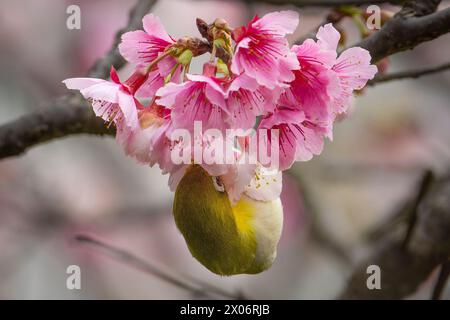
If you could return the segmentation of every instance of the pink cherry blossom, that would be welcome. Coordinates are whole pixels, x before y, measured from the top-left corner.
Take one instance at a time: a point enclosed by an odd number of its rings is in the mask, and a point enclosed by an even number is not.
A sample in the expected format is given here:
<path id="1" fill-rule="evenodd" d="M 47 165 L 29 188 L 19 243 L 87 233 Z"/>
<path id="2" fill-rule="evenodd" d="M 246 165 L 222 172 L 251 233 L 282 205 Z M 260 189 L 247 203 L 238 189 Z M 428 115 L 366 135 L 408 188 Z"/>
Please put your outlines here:
<path id="1" fill-rule="evenodd" d="M 142 19 L 144 31 L 140 30 L 128 32 L 122 35 L 121 42 L 119 45 L 119 50 L 122 56 L 129 62 L 134 64 L 140 69 L 148 67 L 153 63 L 157 62 L 150 70 L 147 80 L 137 92 L 137 96 L 144 97 L 150 97 L 154 96 L 157 90 L 164 85 L 165 78 L 171 74 L 171 81 L 180 82 L 181 67 L 175 58 L 166 51 L 177 41 L 169 36 L 166 31 L 159 18 L 152 14 L 148 14 Z"/>
<path id="2" fill-rule="evenodd" d="M 140 162 L 152 166 L 159 163 L 160 168 L 168 170 L 172 164 L 170 160 L 170 152 L 171 144 L 165 134 L 169 129 L 171 124 L 170 119 L 170 111 L 163 107 L 154 104 L 150 106 L 143 108 L 138 111 L 139 117 L 139 126 L 131 128 L 125 125 L 121 122 L 117 122 L 116 138 L 117 142 L 122 146 L 126 154 L 137 159 Z"/>
<path id="3" fill-rule="evenodd" d="M 361 89 L 376 72 L 376 67 L 370 64 L 370 56 L 366 50 L 359 48 L 349 48 L 338 57 L 336 52 L 340 34 L 329 24 L 320 28 L 317 35 L 317 42 L 309 39 L 299 46 L 293 46 L 292 51 L 297 56 L 301 69 L 294 72 L 295 77 L 280 97 L 277 107 L 274 113 L 262 120 L 259 128 L 270 128 L 279 130 L 280 155 L 280 170 L 284 170 L 290 167 L 294 161 L 306 161 L 322 152 L 324 137 L 332 138 L 333 123 L 336 119 L 336 115 L 346 111 L 354 90 Z"/>
<path id="4" fill-rule="evenodd" d="M 335 91 L 333 96 L 334 100 L 334 110 L 338 113 L 342 113 L 347 111 L 353 91 L 362 89 L 366 84 L 368 80 L 372 79 L 377 72 L 377 67 L 370 64 L 371 56 L 367 50 L 357 47 L 353 47 L 342 52 L 332 63 L 331 68 L 337 75 L 340 87 L 340 91 Z M 340 38 L 340 34 L 330 23 L 318 29 L 317 37 L 318 39 L 317 44 L 324 50 L 335 52 Z"/>
<path id="5" fill-rule="evenodd" d="M 224 186 L 232 205 L 236 204 L 241 198 L 244 195 L 258 201 L 271 201 L 276 199 L 280 196 L 282 188 L 282 175 L 281 171 L 273 170 L 269 170 L 260 164 L 237 164 L 230 167 L 226 174 L 220 177 L 220 179 Z"/>
<path id="6" fill-rule="evenodd" d="M 140 98 L 150 98 L 154 97 L 156 93 L 160 88 L 164 86 L 165 82 L 164 80 L 164 76 L 161 75 L 159 70 L 155 70 L 150 72 L 149 71 L 147 79 L 142 85 L 136 92 L 136 96 Z"/>
<path id="7" fill-rule="evenodd" d="M 249 129 L 254 127 L 257 116 L 263 115 L 273 111 L 277 100 L 282 89 L 276 89 L 270 90 L 267 88 L 259 85 L 256 80 L 244 74 L 243 74 L 233 79 L 226 90 L 226 96 L 227 108 L 231 116 L 234 128 L 245 129 Z"/>
<path id="8" fill-rule="evenodd" d="M 340 90 L 338 77 L 334 71 L 330 70 L 326 65 L 332 63 L 333 59 L 333 52 L 324 51 L 312 40 L 307 40 L 301 45 L 297 46 L 293 46 L 292 50 L 296 55 L 302 69 L 294 71 L 295 79 L 290 83 L 290 87 L 286 89 L 282 97 L 281 102 L 283 106 L 298 109 L 303 113 L 308 120 L 322 127 L 328 127 L 329 134 L 331 137 L 331 126 L 334 119 L 334 115 L 331 102 L 333 95 Z"/>
<path id="9" fill-rule="evenodd" d="M 136 159 L 139 163 L 146 164 L 150 163 L 150 140 L 153 135 L 155 128 L 151 127 L 144 129 L 140 127 L 137 127 L 133 129 L 125 125 L 124 121 L 119 121 L 116 125 L 116 140 L 119 145 L 121 145 L 126 155 L 130 156 Z"/>
<path id="10" fill-rule="evenodd" d="M 117 129 L 116 140 L 123 148 L 126 154 L 134 158 L 140 163 L 152 166 L 157 165 L 163 174 L 169 174 L 169 179 L 168 183 L 171 191 L 175 191 L 178 184 L 182 178 L 186 169 L 190 164 L 175 164 L 172 160 L 172 152 L 178 152 L 185 147 L 180 141 L 172 141 L 169 139 L 172 126 L 170 115 L 170 110 L 156 103 L 139 111 L 140 126 L 136 128 L 131 128 L 123 125 L 119 122 Z"/>
<path id="11" fill-rule="evenodd" d="M 341 113 L 346 111 L 348 108 L 350 100 L 355 90 L 361 90 L 366 84 L 368 80 L 372 79 L 377 72 L 377 67 L 370 64 L 371 57 L 367 50 L 357 47 L 350 48 L 341 53 L 332 69 L 338 74 L 342 91 L 341 95 L 337 97 L 336 102 L 337 112 Z"/>
<path id="12" fill-rule="evenodd" d="M 209 25 L 210 45 L 216 45 L 216 40 L 223 40 L 232 61 L 226 65 L 215 56 L 222 53 L 214 51 L 209 62 L 205 63 L 202 75 L 188 74 L 191 58 L 208 51 L 211 47 L 201 47 L 208 41 L 185 37 L 177 41 L 168 34 L 157 17 L 151 14 L 143 18 L 143 30 L 129 32 L 123 35 L 119 50 L 126 60 L 135 65 L 135 71 L 126 81 L 121 82 L 115 70 L 111 68 L 111 80 L 84 78 L 67 79 L 63 81 L 69 89 L 76 89 L 91 102 L 95 114 L 116 127 L 116 140 L 123 148 L 126 154 L 149 166 L 158 165 L 162 172 L 170 174 L 169 185 L 174 191 L 189 165 L 198 164 L 226 191 L 233 205 L 243 196 L 262 201 L 270 201 L 279 197 L 281 190 L 281 171 L 290 168 L 295 161 L 306 161 L 322 152 L 325 138 L 332 139 L 333 123 L 348 111 L 354 91 L 361 90 L 377 71 L 368 52 L 361 48 L 350 48 L 338 55 L 337 50 L 340 34 L 330 23 L 318 29 L 316 40 L 309 39 L 289 49 L 286 35 L 294 32 L 298 22 L 298 14 L 292 11 L 281 11 L 254 18 L 248 25 L 230 31 L 227 22 Z M 258 129 L 270 129 L 267 136 L 227 137 L 226 129 L 252 129 L 259 121 Z M 275 151 L 279 166 L 273 171 L 272 157 Z M 173 135 L 176 130 L 190 134 L 189 138 Z M 264 155 L 253 155 L 259 148 L 267 149 Z M 196 137 L 197 123 L 201 123 L 200 137 Z M 217 149 L 216 139 L 222 139 L 226 136 Z M 231 45 L 231 37 L 236 42 L 235 51 Z M 266 165 L 265 154 L 272 159 Z M 200 151 L 200 164 L 196 151 L 197 147 Z M 256 137 L 257 147 L 253 144 L 252 137 Z M 136 98 L 145 98 L 142 103 Z M 226 149 L 232 145 L 232 152 Z"/>
<path id="13" fill-rule="evenodd" d="M 224 186 L 229 198 L 231 203 L 233 204 L 237 203 L 250 184 L 251 180 L 255 175 L 256 165 L 252 164 L 235 164 L 237 165 L 230 166 L 229 170 L 220 178 Z"/>
<path id="14" fill-rule="evenodd" d="M 139 102 L 135 99 L 133 95 L 136 90 L 145 80 L 145 76 L 138 72 L 131 77 L 125 83 L 121 83 L 115 69 L 111 68 L 111 81 L 92 78 L 75 78 L 67 79 L 62 82 L 68 87 L 66 88 L 79 90 L 82 95 L 87 99 L 91 101 L 93 109 L 96 115 L 109 122 L 119 123 L 123 118 L 125 126 L 134 127 L 138 126 L 138 114 L 137 110 L 141 107 Z"/>
<path id="15" fill-rule="evenodd" d="M 201 121 L 204 129 L 213 128 L 222 130 L 229 126 L 228 121 L 229 117 L 225 99 L 225 93 L 223 87 L 213 78 L 201 75 L 187 75 L 188 81 L 180 84 L 169 83 L 157 92 L 158 100 L 159 104 L 172 109 L 172 120 L 175 128 L 181 128 L 192 129 L 195 121 Z"/>
<path id="16" fill-rule="evenodd" d="M 319 155 L 323 148 L 323 141 L 327 131 L 327 127 L 322 127 L 307 119 L 304 112 L 297 109 L 293 109 L 283 106 L 279 106 L 274 113 L 261 121 L 259 128 L 274 129 L 279 130 L 279 171 L 287 170 L 296 161 L 307 161 L 311 159 L 313 155 Z M 268 147 L 270 147 L 270 138 L 269 143 Z"/>
<path id="17" fill-rule="evenodd" d="M 245 195 L 255 200 L 260 201 L 271 201 L 275 200 L 280 197 L 282 189 L 282 172 L 278 170 L 269 170 L 261 165 L 257 165 L 254 174 L 251 179 L 249 185 L 246 186 L 245 191 Z"/>
<path id="18" fill-rule="evenodd" d="M 293 33 L 298 24 L 298 14 L 293 11 L 283 11 L 270 13 L 261 18 L 256 17 L 246 26 L 234 30 L 233 37 L 236 42 L 236 49 L 232 61 L 231 70 L 234 74 L 239 75 L 243 73 L 254 79 L 261 85 L 271 88 L 282 85 L 283 83 L 292 81 L 294 77 L 292 70 L 299 70 L 299 64 L 294 54 L 289 49 L 286 34 Z"/>
<path id="19" fill-rule="evenodd" d="M 144 31 L 140 30 L 128 32 L 122 35 L 121 42 L 119 45 L 119 50 L 122 56 L 128 61 L 139 66 L 144 67 L 148 65 L 153 61 L 170 46 L 175 43 L 175 39 L 174 39 L 168 35 L 159 18 L 152 14 L 148 14 L 142 20 Z"/>

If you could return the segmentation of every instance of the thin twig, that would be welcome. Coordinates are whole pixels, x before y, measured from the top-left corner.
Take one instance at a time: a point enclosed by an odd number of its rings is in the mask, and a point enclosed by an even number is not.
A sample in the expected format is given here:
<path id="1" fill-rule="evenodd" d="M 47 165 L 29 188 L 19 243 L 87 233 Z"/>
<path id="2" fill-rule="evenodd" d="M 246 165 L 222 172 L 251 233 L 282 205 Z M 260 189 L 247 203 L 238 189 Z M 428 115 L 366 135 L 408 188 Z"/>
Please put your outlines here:
<path id="1" fill-rule="evenodd" d="M 411 209 L 408 215 L 408 225 L 407 229 L 406 234 L 403 241 L 402 246 L 403 249 L 407 249 L 410 240 L 417 222 L 418 216 L 418 208 L 423 199 L 426 195 L 430 188 L 434 180 L 434 176 L 432 170 L 426 170 L 421 179 L 417 192 L 411 205 Z"/>
<path id="2" fill-rule="evenodd" d="M 312 240 L 325 250 L 332 254 L 344 264 L 348 264 L 352 261 L 348 251 L 344 248 L 331 237 L 329 235 L 321 226 L 318 220 L 320 212 L 317 206 L 317 203 L 312 191 L 308 186 L 297 167 L 293 167 L 287 172 L 295 181 L 301 192 L 304 207 L 310 221 L 310 235 Z"/>
<path id="3" fill-rule="evenodd" d="M 403 71 L 389 74 L 381 75 L 376 76 L 376 77 L 368 82 L 368 85 L 372 86 L 380 83 L 397 80 L 408 79 L 414 79 L 419 77 L 433 74 L 450 70 L 450 63 L 445 63 L 440 65 L 436 66 L 412 70 Z"/>
<path id="4" fill-rule="evenodd" d="M 438 278 L 438 279 L 434 287 L 432 295 L 432 300 L 440 300 L 444 289 L 448 279 L 450 275 L 450 259 L 442 264 Z"/>
<path id="5" fill-rule="evenodd" d="M 201 293 L 211 296 L 211 294 L 218 295 L 227 298 L 236 299 L 240 299 L 241 295 L 232 293 L 198 279 L 188 276 L 183 275 L 183 278 L 188 278 L 190 282 L 186 281 L 179 276 L 177 276 L 172 272 L 164 270 L 122 249 L 120 249 L 88 235 L 80 234 L 75 236 L 75 239 L 80 242 L 95 246 L 103 251 L 111 257 L 128 265 L 152 275 L 153 275 L 173 285 L 193 293 L 196 294 Z"/>
<path id="6" fill-rule="evenodd" d="M 367 49 L 370 53 L 372 58 L 372 62 L 376 62 L 383 58 L 405 50 L 411 49 L 424 42 L 430 41 L 450 32 L 450 7 L 434 13 L 440 1 L 430 0 L 417 0 L 406 2 L 409 3 L 415 2 L 415 5 L 406 6 L 391 19 L 387 21 L 381 29 L 367 37 L 360 42 L 354 45 Z M 412 11 L 414 7 L 419 7 L 418 11 Z"/>
<path id="7" fill-rule="evenodd" d="M 383 237 L 392 232 L 399 229 L 399 226 L 406 225 L 404 230 L 401 231 L 404 236 L 402 245 L 405 249 L 413 232 L 414 226 L 417 221 L 417 217 L 418 207 L 431 186 L 435 179 L 434 175 L 430 169 L 420 169 L 421 173 L 420 181 L 417 184 L 413 191 L 413 195 L 409 196 L 411 198 L 395 208 L 395 211 L 388 215 L 388 219 L 387 219 L 378 225 L 366 235 L 367 239 L 370 243 L 375 243 L 383 238 Z M 407 168 L 407 172 L 415 171 L 415 168 Z M 394 170 L 398 171 L 399 167 Z M 382 169 L 386 171 L 386 168 Z"/>

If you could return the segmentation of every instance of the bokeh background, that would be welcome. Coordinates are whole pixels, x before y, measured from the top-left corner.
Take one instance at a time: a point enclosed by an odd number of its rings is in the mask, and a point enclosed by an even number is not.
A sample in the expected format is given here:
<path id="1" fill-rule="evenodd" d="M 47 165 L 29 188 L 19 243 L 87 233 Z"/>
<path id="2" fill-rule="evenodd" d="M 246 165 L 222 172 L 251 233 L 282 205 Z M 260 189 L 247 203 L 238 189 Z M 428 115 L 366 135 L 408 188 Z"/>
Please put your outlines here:
<path id="1" fill-rule="evenodd" d="M 167 186 L 167 176 L 162 176 L 159 169 L 139 165 L 124 155 L 114 139 L 91 136 L 78 136 L 58 140 L 31 149 L 24 156 L 0 160 L 0 299 L 170 299 L 201 298 L 203 294 L 189 292 L 105 255 L 94 248 L 74 241 L 74 234 L 87 233 L 139 256 L 163 269 L 185 277 L 193 276 L 230 291 L 238 291 L 248 298 L 271 299 L 333 299 L 342 290 L 354 264 L 368 253 L 367 234 L 392 215 L 414 191 L 425 168 L 444 173 L 450 162 L 450 71 L 419 79 L 385 83 L 369 88 L 355 100 L 355 105 L 349 117 L 335 126 L 334 142 L 327 142 L 323 154 L 306 163 L 300 163 L 284 175 L 283 198 L 285 209 L 285 223 L 276 261 L 271 269 L 259 275 L 223 278 L 212 274 L 191 257 L 181 235 L 176 229 L 171 213 L 172 195 Z M 0 124 L 41 108 L 49 98 L 68 93 L 60 81 L 66 78 L 85 75 L 92 63 L 108 51 L 116 31 L 127 23 L 128 11 L 136 1 L 102 0 L 66 1 L 44 0 L 3 0 L 0 15 Z M 196 35 L 195 18 L 200 17 L 209 22 L 222 16 L 233 26 L 244 25 L 252 16 L 281 8 L 268 5 L 230 1 L 162 0 L 154 7 L 153 12 L 160 16 L 170 34 L 175 36 Z M 443 63 L 450 55 L 450 39 L 448 35 L 390 59 L 389 72 Z M 299 30 L 290 41 L 308 33 L 323 20 L 327 9 L 301 9 Z M 81 266 L 82 290 L 66 289 L 66 267 L 73 264 Z M 81 30 L 67 30 L 66 7 L 75 3 L 81 7 Z M 427 298 L 436 275 L 432 275 L 411 298 Z M 358 41 L 356 29 L 350 20 L 341 25 L 348 31 L 349 43 Z M 450 299 L 450 287 L 443 296 Z"/>

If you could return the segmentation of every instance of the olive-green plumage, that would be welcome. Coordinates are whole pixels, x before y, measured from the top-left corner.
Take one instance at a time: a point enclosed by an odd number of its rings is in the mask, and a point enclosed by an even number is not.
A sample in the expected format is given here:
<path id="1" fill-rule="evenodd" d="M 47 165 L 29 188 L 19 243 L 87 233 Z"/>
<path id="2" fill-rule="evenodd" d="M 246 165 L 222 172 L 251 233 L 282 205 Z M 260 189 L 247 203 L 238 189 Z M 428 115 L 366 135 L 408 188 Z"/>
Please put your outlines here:
<path id="1" fill-rule="evenodd" d="M 231 275 L 245 273 L 258 273 L 270 267 L 275 256 L 276 248 L 281 232 L 282 211 L 280 202 L 261 202 L 257 203 L 246 197 L 242 198 L 233 208 L 230 202 L 227 193 L 216 190 L 211 176 L 198 165 L 192 165 L 187 170 L 176 190 L 173 208 L 174 217 L 177 226 L 183 235 L 193 256 L 212 272 L 222 275 Z M 266 208 L 275 213 L 265 212 Z"/>

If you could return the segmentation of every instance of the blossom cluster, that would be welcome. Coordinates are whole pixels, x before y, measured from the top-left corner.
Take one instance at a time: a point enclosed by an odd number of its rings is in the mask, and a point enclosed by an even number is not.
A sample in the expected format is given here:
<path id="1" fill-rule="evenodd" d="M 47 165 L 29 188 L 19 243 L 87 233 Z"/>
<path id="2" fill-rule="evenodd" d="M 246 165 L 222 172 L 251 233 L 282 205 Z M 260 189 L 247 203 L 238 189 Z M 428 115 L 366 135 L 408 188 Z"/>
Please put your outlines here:
<path id="1" fill-rule="evenodd" d="M 205 149 L 208 144 L 206 135 L 188 142 L 173 138 L 172 133 L 178 129 L 193 130 L 195 122 L 201 122 L 203 130 L 214 129 L 222 131 L 229 129 L 266 129 L 277 133 L 278 171 L 287 170 L 296 161 L 306 161 L 321 153 L 325 138 L 332 138 L 333 124 L 339 115 L 345 114 L 350 105 L 354 91 L 362 89 L 378 70 L 370 62 L 371 58 L 367 50 L 356 47 L 348 49 L 338 55 L 337 50 L 340 34 L 330 23 L 319 28 L 315 40 L 309 39 L 299 45 L 289 46 L 286 36 L 294 32 L 298 24 L 298 13 L 291 11 L 281 11 L 254 18 L 248 25 L 232 29 L 223 19 L 217 19 L 207 30 L 208 39 L 182 38 L 177 40 L 168 34 L 158 18 L 151 13 L 143 18 L 143 29 L 123 34 L 119 48 L 121 55 L 136 68 L 134 73 L 123 82 L 112 67 L 110 80 L 86 78 L 74 78 L 63 81 L 68 88 L 80 90 L 81 94 L 91 102 L 95 114 L 117 128 L 116 138 L 127 154 L 151 166 L 158 164 L 162 171 L 171 175 L 169 183 L 173 189 L 184 173 L 186 164 L 173 163 L 172 156 L 173 152 L 182 152 L 193 143 L 198 143 Z M 222 163 L 208 164 L 200 163 L 211 176 L 220 176 L 233 201 L 237 200 L 256 173 L 258 166 L 235 162 L 231 165 Z M 194 74 L 189 71 L 192 58 L 211 50 L 211 59 L 204 65 L 202 74 Z M 236 152 L 232 154 L 235 159 L 249 152 L 243 136 L 236 139 Z M 266 148 L 268 153 L 273 140 L 269 139 L 264 143 L 259 145 L 258 149 Z M 199 49 L 205 42 L 209 43 L 208 50 Z"/>

